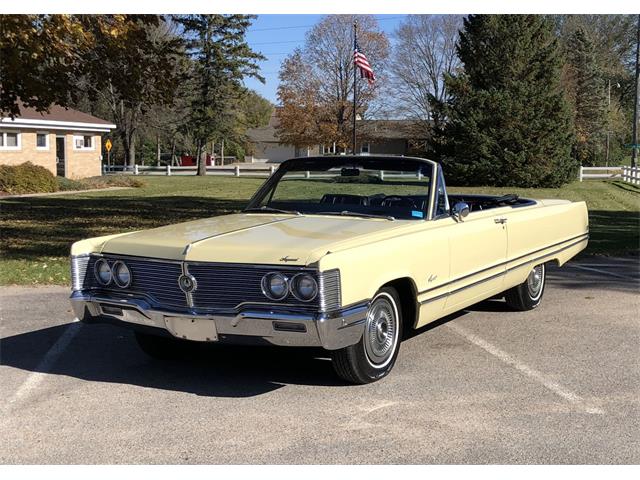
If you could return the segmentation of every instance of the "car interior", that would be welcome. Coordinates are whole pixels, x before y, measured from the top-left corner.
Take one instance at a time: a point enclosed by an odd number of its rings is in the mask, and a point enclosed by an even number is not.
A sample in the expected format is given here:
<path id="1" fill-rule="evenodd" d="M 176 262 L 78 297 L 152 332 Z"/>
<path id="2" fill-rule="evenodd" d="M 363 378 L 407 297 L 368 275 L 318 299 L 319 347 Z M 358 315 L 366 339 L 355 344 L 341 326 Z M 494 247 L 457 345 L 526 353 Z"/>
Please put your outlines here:
<path id="1" fill-rule="evenodd" d="M 347 194 L 324 194 L 319 204 L 336 205 L 370 207 L 383 207 L 408 208 L 423 211 L 427 200 L 427 195 L 391 195 L 377 194 L 368 196 Z M 448 195 L 449 203 L 451 207 L 457 203 L 462 202 L 467 203 L 471 212 L 478 211 L 482 211 L 494 208 L 509 206 L 515 207 L 519 206 L 532 205 L 534 201 L 527 199 L 521 199 L 517 194 L 510 194 L 502 196 L 480 195 L 473 194 L 463 195 L 457 195 Z"/>

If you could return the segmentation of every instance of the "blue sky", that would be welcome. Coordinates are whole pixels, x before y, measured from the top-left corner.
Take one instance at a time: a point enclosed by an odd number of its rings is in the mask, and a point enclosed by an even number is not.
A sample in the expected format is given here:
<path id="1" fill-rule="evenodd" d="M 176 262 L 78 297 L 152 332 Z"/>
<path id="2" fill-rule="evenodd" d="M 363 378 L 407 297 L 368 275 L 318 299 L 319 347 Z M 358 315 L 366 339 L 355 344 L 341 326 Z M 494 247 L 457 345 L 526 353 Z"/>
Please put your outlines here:
<path id="1" fill-rule="evenodd" d="M 261 73 L 267 82 L 263 84 L 251 78 L 245 81 L 246 86 L 255 90 L 273 103 L 277 101 L 276 92 L 278 84 L 278 73 L 281 63 L 295 48 L 304 44 L 305 35 L 308 30 L 324 16 L 322 15 L 272 15 L 259 15 L 247 32 L 247 41 L 252 48 L 266 56 L 267 60 L 260 63 Z M 391 39 L 392 34 L 405 15 L 391 14 L 389 15 L 375 15 L 381 29 L 387 33 Z"/>

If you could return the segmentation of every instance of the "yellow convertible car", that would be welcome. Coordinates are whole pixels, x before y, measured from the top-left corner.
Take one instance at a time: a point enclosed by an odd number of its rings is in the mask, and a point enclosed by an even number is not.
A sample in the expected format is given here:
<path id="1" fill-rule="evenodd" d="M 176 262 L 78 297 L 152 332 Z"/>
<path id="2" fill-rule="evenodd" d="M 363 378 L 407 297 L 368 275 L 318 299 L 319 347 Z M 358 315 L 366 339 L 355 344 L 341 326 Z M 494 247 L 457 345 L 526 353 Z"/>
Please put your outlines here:
<path id="1" fill-rule="evenodd" d="M 88 239 L 72 245 L 72 304 L 77 317 L 86 323 L 109 322 L 131 327 L 142 350 L 153 357 L 168 358 L 181 354 L 194 342 L 225 342 L 322 347 L 330 352 L 337 375 L 351 383 L 369 383 L 389 374 L 396 360 L 404 333 L 488 298 L 502 296 L 515 311 L 537 308 L 544 293 L 547 264 L 562 265 L 587 246 L 588 220 L 585 202 L 525 199 L 514 195 L 495 196 L 447 194 L 442 166 L 426 159 L 383 156 L 335 156 L 299 158 L 286 161 L 260 188 L 242 212 L 148 230 Z"/>

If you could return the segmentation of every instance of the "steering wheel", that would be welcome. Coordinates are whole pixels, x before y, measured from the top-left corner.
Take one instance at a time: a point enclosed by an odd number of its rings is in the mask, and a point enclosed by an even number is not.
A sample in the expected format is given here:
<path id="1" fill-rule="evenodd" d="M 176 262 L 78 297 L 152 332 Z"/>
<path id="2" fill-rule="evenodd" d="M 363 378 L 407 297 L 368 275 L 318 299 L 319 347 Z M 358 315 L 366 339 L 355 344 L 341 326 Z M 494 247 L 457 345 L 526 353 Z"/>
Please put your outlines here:
<path id="1" fill-rule="evenodd" d="M 387 206 L 393 206 L 386 202 L 389 200 L 399 200 L 400 206 L 408 206 L 414 209 L 418 209 L 414 201 L 410 198 L 399 195 L 389 195 L 385 197 L 383 201 L 382 200 L 382 205 Z"/>

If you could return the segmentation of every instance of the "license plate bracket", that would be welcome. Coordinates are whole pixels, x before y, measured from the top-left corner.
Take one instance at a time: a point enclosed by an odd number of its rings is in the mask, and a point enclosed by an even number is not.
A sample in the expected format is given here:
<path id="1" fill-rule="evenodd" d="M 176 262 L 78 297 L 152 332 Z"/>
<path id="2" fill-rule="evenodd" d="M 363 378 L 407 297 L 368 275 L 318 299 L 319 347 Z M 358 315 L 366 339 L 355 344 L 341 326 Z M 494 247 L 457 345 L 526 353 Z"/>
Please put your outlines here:
<path id="1" fill-rule="evenodd" d="M 165 316 L 165 323 L 169 332 L 176 337 L 188 340 L 207 342 L 214 342 L 218 340 L 218 335 L 214 319 L 206 319 L 190 317 Z"/>

